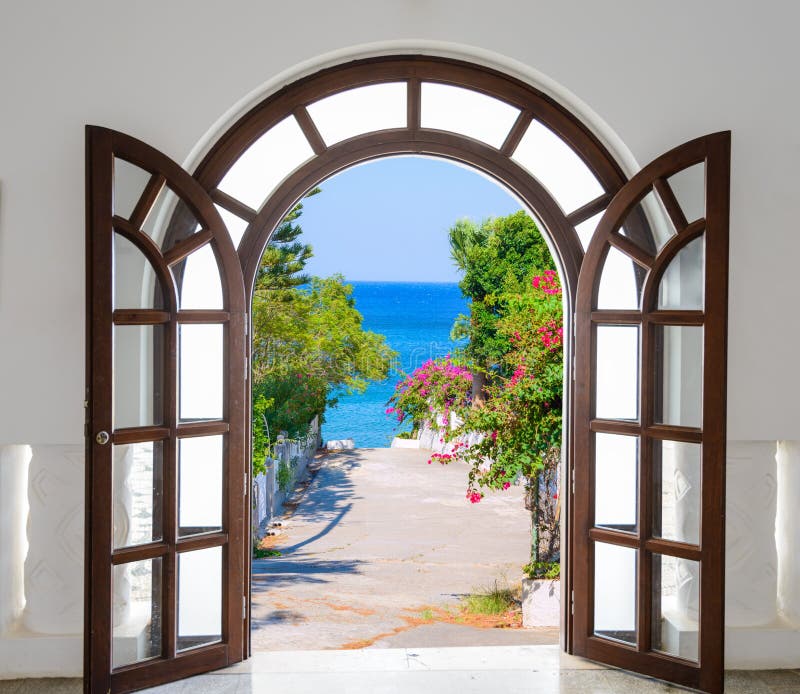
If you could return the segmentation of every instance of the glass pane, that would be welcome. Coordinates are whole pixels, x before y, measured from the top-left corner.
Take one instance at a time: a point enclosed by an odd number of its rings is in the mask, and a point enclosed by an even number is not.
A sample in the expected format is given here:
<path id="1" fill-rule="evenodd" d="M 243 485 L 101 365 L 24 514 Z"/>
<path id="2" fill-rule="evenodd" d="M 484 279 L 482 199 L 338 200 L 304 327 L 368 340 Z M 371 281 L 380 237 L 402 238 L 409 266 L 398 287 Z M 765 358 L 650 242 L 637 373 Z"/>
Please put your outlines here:
<path id="1" fill-rule="evenodd" d="M 219 184 L 219 189 L 257 211 L 263 202 L 285 177 L 314 155 L 313 151 L 294 116 L 289 116 L 275 125 L 251 145 L 230 169 Z"/>
<path id="2" fill-rule="evenodd" d="M 533 121 L 530 125 L 514 153 L 512 158 L 525 168 L 544 185 L 565 213 L 569 213 L 604 194 L 605 191 L 582 159 L 559 137 L 538 121 Z"/>
<path id="3" fill-rule="evenodd" d="M 182 240 L 201 229 L 200 225 L 195 216 L 188 207 L 169 187 L 164 186 L 157 197 L 145 220 L 141 230 L 153 240 L 155 244 L 165 252 L 174 246 L 178 240 Z M 167 242 L 166 238 L 168 228 L 171 232 L 171 241 Z"/>
<path id="4" fill-rule="evenodd" d="M 611 247 L 604 262 L 597 295 L 597 308 L 601 310 L 637 310 L 640 306 L 643 270 L 627 256 L 615 248 Z"/>
<path id="5" fill-rule="evenodd" d="M 654 554 L 652 568 L 653 594 L 652 649 L 695 662 L 699 659 L 698 634 L 700 564 L 692 560 L 681 559 L 671 556 Z"/>
<path id="6" fill-rule="evenodd" d="M 520 110 L 503 101 L 472 90 L 445 84 L 422 82 L 421 87 L 421 127 L 453 132 L 479 140 L 499 150 L 520 113 Z"/>
<path id="7" fill-rule="evenodd" d="M 689 223 L 705 217 L 705 163 L 700 163 L 681 171 L 669 178 L 668 182 L 686 218 Z"/>
<path id="8" fill-rule="evenodd" d="M 596 348 L 596 393 L 595 414 L 596 418 L 636 420 L 638 416 L 639 337 L 639 326 L 609 326 L 601 325 L 597 327 Z"/>
<path id="9" fill-rule="evenodd" d="M 150 173 L 122 159 L 114 158 L 113 209 L 114 214 L 125 219 L 129 219 L 145 188 L 151 177 Z"/>
<path id="10" fill-rule="evenodd" d="M 151 264 L 136 246 L 123 236 L 114 233 L 114 268 L 113 272 L 114 290 L 113 309 L 160 309 L 164 307 L 163 290 Z"/>
<path id="11" fill-rule="evenodd" d="M 163 498 L 163 445 L 161 441 L 114 446 L 113 463 L 113 545 L 115 549 L 123 547 L 147 543 L 162 540 L 161 517 Z"/>
<path id="12" fill-rule="evenodd" d="M 162 655 L 162 640 L 160 619 L 162 612 L 162 561 L 161 557 L 113 566 L 112 574 L 113 599 L 112 624 L 113 633 L 112 644 L 112 667 L 117 668 Z"/>
<path id="13" fill-rule="evenodd" d="M 222 614 L 222 547 L 215 547 L 207 549 L 178 554 L 178 614 L 177 649 L 180 651 L 216 642 L 221 640 Z"/>
<path id="14" fill-rule="evenodd" d="M 248 222 L 227 210 L 219 205 L 215 205 L 228 231 L 230 237 L 233 243 L 234 247 L 238 248 L 248 225 Z"/>
<path id="15" fill-rule="evenodd" d="M 594 542 L 594 631 L 595 635 L 636 645 L 637 640 L 636 625 L 637 575 L 637 550 L 630 548 L 604 543 Z"/>
<path id="16" fill-rule="evenodd" d="M 621 230 L 622 234 L 635 242 L 642 249 L 654 255 L 677 233 L 661 201 L 652 190 L 628 213 Z"/>
<path id="17" fill-rule="evenodd" d="M 223 298 L 219 267 L 210 243 L 200 248 L 183 261 L 174 271 L 177 276 L 182 269 L 183 274 L 180 295 L 180 309 L 201 309 L 214 310 L 223 308 Z"/>
<path id="18" fill-rule="evenodd" d="M 603 211 L 576 226 L 575 228 L 585 252 L 587 250 L 599 223 L 599 222 L 603 215 Z"/>
<path id="19" fill-rule="evenodd" d="M 223 340 L 224 333 L 222 324 L 181 324 L 179 328 L 180 356 L 179 418 L 183 420 L 212 419 L 221 419 L 223 414 L 223 361 L 224 357 Z"/>
<path id="20" fill-rule="evenodd" d="M 636 532 L 637 527 L 638 499 L 638 437 L 601 433 L 596 433 L 595 438 L 595 520 L 594 525 L 629 532 Z"/>
<path id="21" fill-rule="evenodd" d="M 698 310 L 703 310 L 704 306 L 705 258 L 705 250 L 704 235 L 692 241 L 680 250 L 668 265 L 661 278 L 658 295 L 658 309 Z"/>
<path id="22" fill-rule="evenodd" d="M 700 520 L 702 449 L 701 444 L 670 441 L 654 441 L 654 485 L 656 483 L 653 525 L 653 536 L 696 545 L 700 544 Z"/>
<path id="23" fill-rule="evenodd" d="M 223 466 L 223 436 L 211 436 L 179 439 L 178 446 L 179 476 L 179 528 L 178 533 L 181 537 L 208 532 L 222 530 Z"/>
<path id="24" fill-rule="evenodd" d="M 703 335 L 703 328 L 699 326 L 655 326 L 656 386 L 656 396 L 654 421 L 658 423 L 700 428 L 702 424 Z"/>
<path id="25" fill-rule="evenodd" d="M 162 359 L 165 334 L 163 325 L 114 325 L 113 361 L 114 374 L 113 374 L 114 408 L 113 425 L 115 429 L 139 426 L 158 425 L 163 423 L 162 403 L 163 364 Z M 158 349 L 158 364 L 154 363 L 154 349 Z"/>
<path id="26" fill-rule="evenodd" d="M 407 84 L 403 82 L 394 82 L 355 88 L 326 97 L 309 105 L 308 110 L 323 140 L 328 146 L 361 134 L 387 129 L 407 127 Z"/>

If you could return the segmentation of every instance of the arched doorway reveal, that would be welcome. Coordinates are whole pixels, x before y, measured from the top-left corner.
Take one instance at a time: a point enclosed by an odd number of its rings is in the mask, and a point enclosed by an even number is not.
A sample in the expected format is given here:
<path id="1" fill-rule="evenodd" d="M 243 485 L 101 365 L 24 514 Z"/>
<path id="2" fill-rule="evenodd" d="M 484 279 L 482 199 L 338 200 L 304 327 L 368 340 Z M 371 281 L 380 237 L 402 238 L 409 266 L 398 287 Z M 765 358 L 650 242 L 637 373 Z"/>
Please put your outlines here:
<path id="1" fill-rule="evenodd" d="M 150 147 L 117 132 L 88 128 L 88 304 L 87 572 L 86 691 L 126 691 L 233 663 L 247 657 L 248 621 L 247 345 L 247 307 L 261 256 L 275 227 L 309 189 L 341 170 L 375 158 L 407 154 L 435 156 L 459 162 L 491 176 L 519 197 L 543 226 L 560 270 L 572 326 L 565 339 L 567 539 L 564 618 L 567 651 L 709 691 L 722 691 L 725 363 L 729 133 L 706 136 L 665 154 L 628 182 L 612 156 L 584 124 L 552 99 L 519 80 L 476 65 L 431 57 L 407 56 L 363 60 L 325 70 L 281 89 L 240 118 L 215 144 L 191 176 Z M 192 513 L 182 473 L 201 438 L 214 453 L 211 480 L 218 488 L 218 510 Z M 120 491 L 135 455 L 148 457 L 151 523 L 134 539 Z M 214 402 L 205 401 L 193 388 L 194 375 L 210 372 L 192 356 L 192 340 L 218 343 Z M 141 618 L 147 648 L 132 647 L 120 637 L 132 589 L 145 594 L 150 613 Z M 206 610 L 192 572 L 213 562 L 218 602 L 206 620 L 191 617 L 194 609 Z M 218 293 L 197 298 L 190 288 L 193 265 L 215 271 Z M 627 480 L 626 504 L 608 512 L 608 480 Z M 624 292 L 609 292 L 609 278 L 621 273 L 631 278 Z M 700 211 L 691 208 L 690 188 L 700 180 Z M 664 587 L 679 574 L 677 596 Z M 131 588 L 135 571 L 147 577 Z"/>

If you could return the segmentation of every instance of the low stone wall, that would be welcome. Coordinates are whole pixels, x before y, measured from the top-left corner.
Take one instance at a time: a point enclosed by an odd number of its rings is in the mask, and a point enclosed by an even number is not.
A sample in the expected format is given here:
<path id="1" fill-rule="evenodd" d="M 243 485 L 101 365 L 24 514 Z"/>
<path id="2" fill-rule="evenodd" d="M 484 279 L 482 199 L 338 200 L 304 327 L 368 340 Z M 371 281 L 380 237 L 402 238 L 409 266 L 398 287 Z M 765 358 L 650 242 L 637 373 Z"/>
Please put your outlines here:
<path id="1" fill-rule="evenodd" d="M 314 418 L 308 437 L 304 440 L 281 440 L 276 444 L 274 458 L 266 458 L 266 472 L 255 476 L 253 483 L 253 529 L 258 538 L 263 536 L 270 521 L 282 512 L 282 507 L 288 496 L 306 472 L 308 466 L 321 444 L 319 420 Z M 278 474 L 281 466 L 288 466 L 291 471 L 291 481 L 281 489 Z"/>
<path id="2" fill-rule="evenodd" d="M 438 453 L 451 453 L 456 443 L 462 443 L 470 446 L 480 442 L 484 435 L 480 433 L 472 432 L 459 436 L 449 441 L 446 440 L 446 434 L 461 425 L 462 421 L 456 414 L 452 413 L 447 417 L 438 414 L 434 421 L 427 421 L 420 430 L 418 437 L 419 448 Z"/>

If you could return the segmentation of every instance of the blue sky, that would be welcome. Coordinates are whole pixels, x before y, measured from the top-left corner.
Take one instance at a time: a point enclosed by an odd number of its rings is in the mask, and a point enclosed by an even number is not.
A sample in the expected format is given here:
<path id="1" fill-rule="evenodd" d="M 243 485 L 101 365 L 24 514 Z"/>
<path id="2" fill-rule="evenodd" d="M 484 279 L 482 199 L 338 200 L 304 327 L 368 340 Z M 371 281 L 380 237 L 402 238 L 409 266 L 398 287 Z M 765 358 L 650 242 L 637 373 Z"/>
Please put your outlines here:
<path id="1" fill-rule="evenodd" d="M 519 203 L 501 187 L 478 173 L 445 161 L 420 157 L 398 157 L 383 159 L 346 170 L 321 185 L 322 193 L 306 200 L 300 223 L 303 229 L 303 240 L 314 247 L 314 256 L 306 267 L 310 274 L 324 277 L 340 271 L 348 280 L 457 282 L 459 278 L 449 255 L 447 230 L 459 218 L 468 217 L 479 221 L 487 217 L 506 215 L 521 209 Z"/>

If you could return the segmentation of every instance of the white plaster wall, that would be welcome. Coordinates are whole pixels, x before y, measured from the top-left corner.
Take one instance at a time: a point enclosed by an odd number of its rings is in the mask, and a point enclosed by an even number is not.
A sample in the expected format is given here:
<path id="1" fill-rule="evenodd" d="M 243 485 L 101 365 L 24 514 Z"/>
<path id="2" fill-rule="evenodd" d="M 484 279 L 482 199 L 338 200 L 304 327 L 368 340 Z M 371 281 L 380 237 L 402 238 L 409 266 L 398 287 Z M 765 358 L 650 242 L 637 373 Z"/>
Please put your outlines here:
<path id="1" fill-rule="evenodd" d="M 729 403 L 729 437 L 741 441 L 800 440 L 799 371 L 794 365 L 800 325 L 792 319 L 796 304 L 795 260 L 800 254 L 800 235 L 795 233 L 800 144 L 800 92 L 795 88 L 800 52 L 795 36 L 800 4 L 773 1 L 747 5 L 715 0 L 696 4 L 572 1 L 391 0 L 289 3 L 139 0 L 78 0 L 70 3 L 0 0 L 0 444 L 34 445 L 33 470 L 43 470 L 44 480 L 69 475 L 76 486 L 53 506 L 37 503 L 31 514 L 29 566 L 45 551 L 45 533 L 58 526 L 72 544 L 82 512 L 80 471 L 84 390 L 84 123 L 121 129 L 150 143 L 179 161 L 190 161 L 213 138 L 214 124 L 236 106 L 305 71 L 356 55 L 421 50 L 470 58 L 534 79 L 591 119 L 600 136 L 611 144 L 629 171 L 687 139 L 723 128 L 733 130 Z M 53 631 L 62 661 L 50 660 L 49 673 L 80 671 L 80 578 L 78 549 L 70 544 L 64 568 L 71 591 L 61 597 L 59 618 L 49 617 L 49 597 L 26 608 L 25 622 L 42 632 Z M 751 543 L 767 531 L 745 530 Z M 759 479 L 774 472 L 751 465 Z M 68 647 L 57 640 L 72 632 Z"/>
<path id="2" fill-rule="evenodd" d="M 793 34 L 800 12 L 796 3 L 733 4 L 719 0 L 682 6 L 624 0 L 613 3 L 420 0 L 328 3 L 312 0 L 303 5 L 236 1 L 224 4 L 186 0 L 129 2 L 92 0 L 70 3 L 0 1 L 0 91 L 3 107 L 0 119 L 0 323 L 2 327 L 0 377 L 4 391 L 0 443 L 79 442 L 82 434 L 83 366 L 83 124 L 98 123 L 126 131 L 148 141 L 182 162 L 224 112 L 273 77 L 326 53 L 364 44 L 394 48 L 466 45 L 475 56 L 491 54 L 530 73 L 539 71 L 576 95 L 607 124 L 640 164 L 688 138 L 727 127 L 733 130 L 733 187 L 730 380 L 730 432 L 735 439 L 771 440 L 797 438 L 799 370 L 789 368 L 800 327 L 780 317 L 792 314 L 796 293 L 792 266 L 800 251 L 800 236 L 794 234 L 800 92 L 791 87 L 800 52 Z M 43 427 L 39 412 L 44 391 L 53 415 Z"/>

